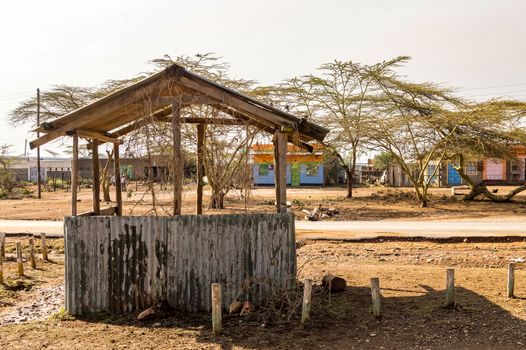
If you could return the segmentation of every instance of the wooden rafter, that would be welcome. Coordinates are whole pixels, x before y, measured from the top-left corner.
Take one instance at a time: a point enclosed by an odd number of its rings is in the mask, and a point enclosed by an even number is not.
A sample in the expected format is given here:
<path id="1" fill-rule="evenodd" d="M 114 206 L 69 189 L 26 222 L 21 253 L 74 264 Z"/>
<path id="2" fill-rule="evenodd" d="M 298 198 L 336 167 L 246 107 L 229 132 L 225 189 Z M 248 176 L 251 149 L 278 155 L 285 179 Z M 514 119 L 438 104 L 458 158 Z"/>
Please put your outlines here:
<path id="1" fill-rule="evenodd" d="M 114 143 L 121 143 L 121 141 L 116 138 L 114 138 L 105 134 L 96 131 L 88 130 L 78 129 L 74 131 L 74 133 L 81 137 L 90 139 L 94 139 L 100 141 Z"/>

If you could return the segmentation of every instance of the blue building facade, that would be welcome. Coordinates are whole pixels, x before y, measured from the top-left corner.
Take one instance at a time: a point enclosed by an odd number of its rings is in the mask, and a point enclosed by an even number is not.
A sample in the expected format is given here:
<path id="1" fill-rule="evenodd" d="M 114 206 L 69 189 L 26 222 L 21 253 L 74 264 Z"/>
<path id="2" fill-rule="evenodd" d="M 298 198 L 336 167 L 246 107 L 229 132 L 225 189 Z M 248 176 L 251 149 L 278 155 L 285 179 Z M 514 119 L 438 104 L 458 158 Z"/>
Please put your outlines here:
<path id="1" fill-rule="evenodd" d="M 300 164 L 288 164 L 286 173 L 287 179 L 287 185 L 292 186 L 322 186 L 324 183 L 324 168 L 323 164 L 315 163 L 310 163 L 304 164 L 298 163 Z M 272 163 L 260 163 L 253 165 L 253 181 L 254 185 L 275 185 L 274 168 Z"/>

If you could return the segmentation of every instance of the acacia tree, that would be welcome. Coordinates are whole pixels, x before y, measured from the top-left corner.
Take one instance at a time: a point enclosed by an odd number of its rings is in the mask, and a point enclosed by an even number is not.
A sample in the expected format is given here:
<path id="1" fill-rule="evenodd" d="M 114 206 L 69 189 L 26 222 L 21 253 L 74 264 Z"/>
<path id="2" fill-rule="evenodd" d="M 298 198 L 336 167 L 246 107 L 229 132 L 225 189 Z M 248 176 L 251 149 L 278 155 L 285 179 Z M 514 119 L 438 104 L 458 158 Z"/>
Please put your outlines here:
<path id="1" fill-rule="evenodd" d="M 526 120 L 526 103 L 518 101 L 496 100 L 492 100 L 482 103 L 472 104 L 457 113 L 461 115 L 469 115 L 469 118 L 464 118 L 464 123 L 455 130 L 454 141 L 448 146 L 447 157 L 466 184 L 470 186 L 470 193 L 464 196 L 464 200 L 471 200 L 482 195 L 493 201 L 500 202 L 510 201 L 519 193 L 526 190 L 526 184 L 520 185 L 503 196 L 491 192 L 484 183 L 476 183 L 466 173 L 464 167 L 465 159 L 499 158 L 503 159 L 516 160 L 516 155 L 514 151 L 514 146 L 526 145 L 526 134 L 524 127 Z"/>
<path id="2" fill-rule="evenodd" d="M 339 162 L 347 174 L 347 198 L 352 197 L 352 186 L 354 181 L 356 165 L 359 155 L 366 147 L 368 136 L 368 130 L 374 111 L 373 105 L 377 100 L 375 96 L 375 86 L 373 78 L 369 73 L 372 67 L 349 61 L 336 61 L 324 64 L 319 67 L 320 74 L 293 78 L 281 85 L 281 103 L 292 109 L 298 114 L 302 114 L 331 130 L 322 144 Z M 407 60 L 407 57 L 403 56 L 383 64 L 385 70 Z"/>
<path id="3" fill-rule="evenodd" d="M 369 74 L 375 86 L 374 107 L 374 117 L 367 130 L 370 144 L 374 148 L 391 154 L 394 160 L 401 168 L 415 189 L 416 196 L 422 207 L 428 207 L 428 190 L 439 169 L 439 164 L 446 158 L 449 145 L 453 142 L 460 126 L 465 122 L 467 116 L 450 112 L 462 107 L 465 103 L 453 96 L 449 90 L 440 88 L 432 84 L 418 84 L 406 82 L 400 79 L 392 69 L 405 59 L 378 64 L 368 68 Z M 433 163 L 435 168 L 429 167 Z"/>
<path id="4" fill-rule="evenodd" d="M 7 196 L 13 191 L 15 184 L 15 179 L 13 175 L 10 170 L 11 165 L 11 161 L 8 156 L 10 145 L 5 144 L 0 146 L 0 198 Z"/>

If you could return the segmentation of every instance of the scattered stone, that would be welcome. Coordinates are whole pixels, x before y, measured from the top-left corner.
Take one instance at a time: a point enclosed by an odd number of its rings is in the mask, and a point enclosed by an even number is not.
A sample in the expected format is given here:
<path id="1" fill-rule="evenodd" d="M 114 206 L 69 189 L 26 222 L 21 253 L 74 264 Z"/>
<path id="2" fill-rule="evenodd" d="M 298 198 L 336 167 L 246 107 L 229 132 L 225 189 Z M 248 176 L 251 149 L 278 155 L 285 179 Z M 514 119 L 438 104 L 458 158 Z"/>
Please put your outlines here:
<path id="1" fill-rule="evenodd" d="M 44 288 L 37 290 L 33 298 L 27 303 L 25 303 L 2 315 L 0 319 L 0 325 L 5 324 L 16 324 L 31 321 L 40 321 L 48 318 L 59 311 L 64 307 L 64 285 L 54 286 L 55 287 Z"/>

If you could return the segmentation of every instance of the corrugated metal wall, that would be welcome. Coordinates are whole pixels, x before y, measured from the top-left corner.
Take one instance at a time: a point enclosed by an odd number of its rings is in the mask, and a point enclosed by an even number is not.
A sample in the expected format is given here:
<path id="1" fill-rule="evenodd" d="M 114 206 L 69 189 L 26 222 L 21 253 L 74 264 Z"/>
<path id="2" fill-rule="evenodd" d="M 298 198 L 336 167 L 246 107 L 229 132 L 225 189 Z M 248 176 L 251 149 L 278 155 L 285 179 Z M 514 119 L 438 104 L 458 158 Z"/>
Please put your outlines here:
<path id="1" fill-rule="evenodd" d="M 156 301 L 166 300 L 172 307 L 190 312 L 210 310 L 210 284 L 216 282 L 222 283 L 223 307 L 227 307 L 235 299 L 249 300 L 258 305 L 269 296 L 270 288 L 286 288 L 292 284 L 296 273 L 296 261 L 294 219 L 292 214 L 238 214 L 230 215 L 157 217 L 65 217 L 66 287 L 66 309 L 72 314 L 103 312 L 132 312 L 144 309 Z M 255 282 L 247 288 L 247 281 Z"/>

